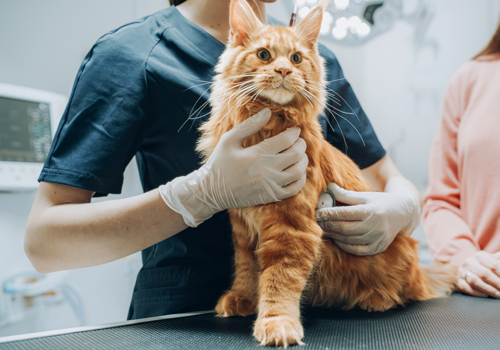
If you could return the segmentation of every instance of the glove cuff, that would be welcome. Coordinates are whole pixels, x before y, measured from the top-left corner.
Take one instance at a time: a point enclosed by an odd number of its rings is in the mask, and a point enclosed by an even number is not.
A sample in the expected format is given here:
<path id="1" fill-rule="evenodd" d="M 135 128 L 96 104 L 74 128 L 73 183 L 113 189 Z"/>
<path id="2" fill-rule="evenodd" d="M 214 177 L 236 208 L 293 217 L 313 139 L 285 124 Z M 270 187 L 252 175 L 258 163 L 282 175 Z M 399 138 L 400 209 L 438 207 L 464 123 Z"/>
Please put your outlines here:
<path id="1" fill-rule="evenodd" d="M 205 196 L 203 195 L 205 172 L 203 167 L 186 176 L 178 177 L 164 185 L 159 187 L 159 192 L 166 205 L 176 212 L 182 215 L 185 223 L 189 226 L 194 228 L 210 218 L 220 210 L 209 203 L 205 203 L 202 198 Z"/>
<path id="2" fill-rule="evenodd" d="M 420 204 L 417 198 L 413 192 L 405 188 L 401 187 L 396 189 L 393 193 L 397 195 L 401 200 L 406 210 L 408 219 L 406 224 L 400 231 L 400 233 L 405 233 L 411 235 L 416 229 L 420 224 L 421 211 Z"/>

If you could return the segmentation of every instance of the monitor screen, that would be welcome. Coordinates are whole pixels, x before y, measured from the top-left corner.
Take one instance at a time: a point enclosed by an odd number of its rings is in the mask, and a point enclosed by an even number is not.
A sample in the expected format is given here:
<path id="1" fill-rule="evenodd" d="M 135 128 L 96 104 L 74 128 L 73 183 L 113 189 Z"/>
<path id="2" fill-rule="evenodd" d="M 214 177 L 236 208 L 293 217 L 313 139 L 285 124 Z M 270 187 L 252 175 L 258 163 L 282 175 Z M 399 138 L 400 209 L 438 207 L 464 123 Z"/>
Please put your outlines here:
<path id="1" fill-rule="evenodd" d="M 28 101 L 4 97 L 0 96 L 0 161 L 43 163 L 49 153 L 51 142 L 50 107 L 49 103 Z"/>

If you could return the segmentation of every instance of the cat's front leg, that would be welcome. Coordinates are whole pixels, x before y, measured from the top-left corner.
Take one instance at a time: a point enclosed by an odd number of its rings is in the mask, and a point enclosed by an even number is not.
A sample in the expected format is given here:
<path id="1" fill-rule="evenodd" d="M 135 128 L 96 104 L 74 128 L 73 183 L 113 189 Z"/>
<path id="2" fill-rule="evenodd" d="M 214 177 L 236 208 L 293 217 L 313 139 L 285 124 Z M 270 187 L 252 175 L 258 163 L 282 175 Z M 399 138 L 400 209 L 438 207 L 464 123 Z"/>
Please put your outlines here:
<path id="1" fill-rule="evenodd" d="M 281 346 L 285 347 L 295 344 L 303 345 L 302 340 L 304 334 L 300 319 L 300 302 L 301 296 L 316 259 L 321 241 L 322 231 L 314 219 L 314 208 L 309 208 L 306 203 L 291 199 L 288 206 L 280 202 L 278 211 L 270 205 L 261 217 L 261 232 L 257 254 L 261 270 L 258 289 L 259 295 L 259 313 L 254 329 L 254 336 L 262 345 Z"/>
<path id="2" fill-rule="evenodd" d="M 241 217 L 241 210 L 237 209 L 229 210 L 233 233 L 233 240 L 235 252 L 235 279 L 231 289 L 223 294 L 219 300 L 216 309 L 217 315 L 221 317 L 240 316 L 247 316 L 255 314 L 257 306 L 256 289 L 256 267 L 254 254 L 257 236 L 256 232 L 247 226 Z"/>

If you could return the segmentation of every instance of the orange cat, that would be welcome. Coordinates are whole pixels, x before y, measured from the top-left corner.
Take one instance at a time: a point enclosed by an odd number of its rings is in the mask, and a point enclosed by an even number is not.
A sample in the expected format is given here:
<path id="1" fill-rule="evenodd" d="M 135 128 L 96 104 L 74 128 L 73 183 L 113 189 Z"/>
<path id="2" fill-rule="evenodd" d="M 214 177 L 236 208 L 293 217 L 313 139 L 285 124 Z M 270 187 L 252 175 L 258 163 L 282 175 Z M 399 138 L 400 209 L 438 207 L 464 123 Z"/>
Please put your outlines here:
<path id="1" fill-rule="evenodd" d="M 314 306 L 324 305 L 348 308 L 358 307 L 372 311 L 383 311 L 412 300 L 424 300 L 449 294 L 453 290 L 454 272 L 447 266 L 434 266 L 431 273 L 424 274 L 418 264 L 417 241 L 404 234 L 399 234 L 385 252 L 372 256 L 353 256 L 341 250 L 329 239 L 323 237 L 323 233 L 315 218 L 315 208 L 319 196 L 331 181 L 348 190 L 371 191 L 370 186 L 363 178 L 359 169 L 351 160 L 324 140 L 318 118 L 325 106 L 324 62 L 318 53 L 317 44 L 325 2 L 310 12 L 301 23 L 293 27 L 268 26 L 261 23 L 245 0 L 233 0 L 231 4 L 231 40 L 217 65 L 211 97 L 212 115 L 201 127 L 202 135 L 197 148 L 207 160 L 223 133 L 266 107 L 272 111 L 272 118 L 261 131 L 245 140 L 243 146 L 248 147 L 280 133 L 288 128 L 297 126 L 301 128 L 301 136 L 306 142 L 309 161 L 306 184 L 297 196 L 272 204 L 229 210 L 232 227 L 235 252 L 235 280 L 232 288 L 221 297 L 216 308 L 218 316 L 249 315 L 259 312 L 253 334 L 262 345 L 284 346 L 302 343 L 303 329 L 300 320 L 300 298 Z"/>

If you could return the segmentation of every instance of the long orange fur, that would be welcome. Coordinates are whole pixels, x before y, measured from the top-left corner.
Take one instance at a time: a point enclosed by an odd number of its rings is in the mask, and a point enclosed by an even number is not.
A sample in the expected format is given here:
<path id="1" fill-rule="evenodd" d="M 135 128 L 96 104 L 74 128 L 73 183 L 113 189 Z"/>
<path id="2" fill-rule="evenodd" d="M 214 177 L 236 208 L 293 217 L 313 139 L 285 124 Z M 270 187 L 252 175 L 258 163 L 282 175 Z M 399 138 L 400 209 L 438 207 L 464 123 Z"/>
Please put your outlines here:
<path id="1" fill-rule="evenodd" d="M 382 311 L 412 301 L 424 300 L 447 295 L 453 290 L 454 272 L 450 266 L 434 265 L 425 276 L 418 264 L 417 241 L 407 235 L 399 234 L 385 252 L 372 256 L 353 256 L 339 249 L 330 239 L 323 237 L 323 233 L 315 219 L 315 207 L 320 194 L 331 181 L 348 190 L 361 191 L 372 190 L 353 161 L 324 140 L 317 117 L 325 107 L 324 61 L 318 53 L 316 41 L 325 3 L 312 11 L 301 24 L 292 28 L 260 24 L 245 0 L 233 0 L 231 4 L 232 37 L 217 66 L 211 95 L 212 115 L 201 127 L 202 134 L 197 149 L 207 160 L 223 133 L 265 108 L 271 109 L 272 117 L 262 130 L 244 141 L 243 147 L 254 145 L 291 127 L 301 127 L 301 136 L 306 142 L 309 161 L 306 186 L 295 196 L 277 203 L 229 210 L 235 251 L 235 278 L 232 288 L 221 297 L 216 307 L 219 316 L 250 315 L 259 311 L 253 334 L 262 345 L 287 346 L 293 344 L 302 344 L 303 330 L 300 320 L 300 304 L 301 298 L 313 306 L 335 306 L 347 309 L 358 307 L 371 311 Z M 259 87 L 269 86 L 280 74 L 274 70 L 295 52 L 300 52 L 303 57 L 301 64 L 288 64 L 294 74 L 292 99 L 285 102 L 287 96 L 271 93 L 263 94 L 257 89 L 244 89 L 252 83 Z M 271 62 L 261 61 L 255 53 L 265 47 L 273 56 Z"/>

